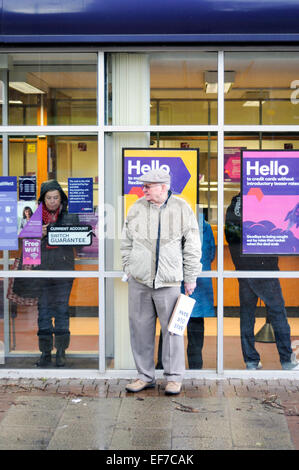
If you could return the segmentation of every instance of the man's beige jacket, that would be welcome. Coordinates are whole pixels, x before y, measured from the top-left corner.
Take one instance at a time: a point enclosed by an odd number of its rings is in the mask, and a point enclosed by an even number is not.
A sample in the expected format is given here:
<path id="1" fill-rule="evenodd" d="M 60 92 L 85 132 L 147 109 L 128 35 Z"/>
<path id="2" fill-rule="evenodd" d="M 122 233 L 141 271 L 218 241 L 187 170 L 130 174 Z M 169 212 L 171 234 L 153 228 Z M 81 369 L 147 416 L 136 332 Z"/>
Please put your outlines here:
<path id="1" fill-rule="evenodd" d="M 144 197 L 140 199 L 130 208 L 124 226 L 122 236 L 121 249 L 123 268 L 126 274 L 133 276 L 135 280 L 152 288 L 157 288 L 180 285 L 181 281 L 188 282 L 195 282 L 201 271 L 201 245 L 198 224 L 192 209 L 183 199 L 170 195 L 165 204 L 159 207 L 147 201 Z"/>

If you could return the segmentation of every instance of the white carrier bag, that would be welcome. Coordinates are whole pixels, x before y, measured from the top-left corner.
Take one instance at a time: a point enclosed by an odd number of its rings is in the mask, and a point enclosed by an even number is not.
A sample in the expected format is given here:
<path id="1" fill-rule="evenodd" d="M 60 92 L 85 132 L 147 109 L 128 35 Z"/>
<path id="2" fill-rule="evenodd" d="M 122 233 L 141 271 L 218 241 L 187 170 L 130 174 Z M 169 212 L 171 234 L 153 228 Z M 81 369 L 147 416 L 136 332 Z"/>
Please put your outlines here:
<path id="1" fill-rule="evenodd" d="M 168 331 L 173 334 L 179 335 L 183 335 L 191 314 L 196 300 L 184 294 L 180 294 L 178 298 L 172 314 L 168 326 Z"/>

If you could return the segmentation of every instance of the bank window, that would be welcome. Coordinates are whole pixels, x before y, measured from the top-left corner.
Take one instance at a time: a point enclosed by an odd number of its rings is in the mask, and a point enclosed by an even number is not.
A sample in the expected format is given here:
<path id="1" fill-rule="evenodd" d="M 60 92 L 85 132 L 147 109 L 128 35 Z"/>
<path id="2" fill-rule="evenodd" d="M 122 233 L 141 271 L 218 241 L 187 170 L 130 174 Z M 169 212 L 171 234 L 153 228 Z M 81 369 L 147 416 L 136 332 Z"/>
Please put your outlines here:
<path id="1" fill-rule="evenodd" d="M 233 52 L 225 54 L 225 124 L 272 125 L 298 124 L 299 120 L 298 104 L 299 92 L 299 77 L 298 52 L 281 52 Z"/>
<path id="2" fill-rule="evenodd" d="M 97 138 L 93 136 L 68 136 L 33 135 L 29 136 L 10 136 L 9 141 L 9 176 L 16 178 L 18 197 L 17 207 L 19 244 L 26 237 L 26 233 L 21 235 L 22 225 L 26 208 L 30 207 L 31 217 L 39 207 L 38 202 L 41 192 L 42 184 L 49 180 L 56 180 L 60 186 L 65 196 L 69 198 L 68 204 L 69 218 L 65 223 L 74 224 L 75 220 L 82 225 L 91 226 L 93 231 L 91 243 L 75 247 L 74 264 L 68 265 L 69 256 L 58 265 L 44 269 L 57 269 L 98 270 L 98 171 Z M 79 207 L 73 202 L 77 200 L 76 191 L 69 195 L 70 185 L 76 183 L 86 186 L 86 201 Z M 11 253 L 12 260 L 18 255 L 14 249 Z M 27 233 L 27 238 L 34 237 L 39 235 Z M 29 186 L 32 186 L 32 194 L 27 194 Z M 72 207 L 69 205 L 72 200 Z"/>
<path id="3" fill-rule="evenodd" d="M 42 354 L 49 345 L 48 350 L 61 347 L 67 351 L 66 365 L 73 368 L 97 367 L 99 330 L 98 319 L 98 278 L 76 277 L 78 271 L 98 271 L 98 150 L 97 136 L 43 135 L 15 135 L 8 138 L 8 161 L 9 175 L 2 178 L 2 187 L 13 185 L 9 195 L 1 206 L 1 266 L 5 271 L 10 270 L 12 276 L 0 283 L 2 311 L 0 318 L 0 341 L 4 342 L 9 357 L 4 360 L 3 367 L 36 367 L 37 362 L 42 361 L 39 366 L 61 366 L 65 359 L 61 356 L 61 364 L 55 356 L 36 359 L 39 350 Z M 56 229 L 69 228 L 76 238 L 70 236 L 65 243 L 65 232 L 44 235 L 43 228 L 46 224 Z M 86 241 L 84 233 L 80 231 L 80 239 L 71 230 L 88 229 L 90 239 Z M 49 278 L 33 276 L 41 269 L 52 272 Z M 58 206 L 52 207 L 47 195 L 60 198 Z M 59 271 L 72 271 L 72 277 L 59 278 Z M 87 198 L 81 198 L 80 192 L 87 184 Z M 21 270 L 25 276 L 14 278 L 14 273 Z M 44 194 L 43 204 L 38 204 L 40 194 Z M 77 208 L 78 196 L 82 212 Z M 2 160 L 2 141 L 0 155 Z M 45 181 L 47 190 L 43 191 Z M 55 238 L 52 244 L 51 236 Z"/>
<path id="4" fill-rule="evenodd" d="M 97 54 L 68 53 L 70 54 L 35 53 L 37 54 L 9 54 L 7 60 L 9 108 L 9 124 L 16 125 L 93 125 L 97 123 Z"/>
<path id="5" fill-rule="evenodd" d="M 291 166 L 289 175 L 283 176 L 277 173 L 275 165 L 271 166 L 271 158 L 267 158 L 264 169 L 268 176 L 249 176 L 244 172 L 241 181 L 242 155 L 255 155 L 257 159 L 272 155 L 273 159 L 281 162 L 291 154 L 293 162 L 299 147 L 297 133 L 226 133 L 224 140 L 225 144 L 224 157 L 224 214 L 225 226 L 224 249 L 224 270 L 229 271 L 298 271 L 299 263 L 297 253 L 286 252 L 298 236 L 298 228 L 294 222 L 298 197 L 293 194 L 287 194 L 286 187 L 287 182 L 296 183 L 296 173 L 292 170 L 297 167 Z M 282 363 L 290 360 L 292 350 L 297 355 L 298 311 L 297 279 L 255 278 L 253 274 L 247 278 L 232 278 L 224 280 L 224 369 L 250 368 L 279 369 L 283 368 Z M 244 187 L 245 178 L 248 182 L 253 181 L 251 197 L 246 191 L 239 193 Z M 244 250 L 251 252 L 249 256 L 244 255 Z M 267 205 L 266 216 L 264 211 Z"/>
<path id="6" fill-rule="evenodd" d="M 119 133 L 107 133 L 105 141 L 105 238 L 106 257 L 105 264 L 107 270 L 122 270 L 120 251 L 121 232 L 128 207 L 144 194 L 134 187 L 129 189 L 130 174 L 125 177 L 125 162 L 130 160 L 129 156 L 123 158 L 123 149 L 140 149 L 139 155 L 145 149 L 154 152 L 147 155 L 148 161 L 155 160 L 156 150 L 162 151 L 159 156 L 165 163 L 164 151 L 167 158 L 171 159 L 169 150 L 173 150 L 173 156 L 178 157 L 181 175 L 188 175 L 184 185 L 180 186 L 179 196 L 188 198 L 188 202 L 194 210 L 202 229 L 204 220 L 210 224 L 217 248 L 217 196 L 218 192 L 217 175 L 217 136 L 213 133 L 149 133 L 145 132 Z M 133 156 L 134 164 L 132 174 L 134 178 L 141 168 L 137 160 Z M 211 269 L 217 269 L 217 255 L 214 256 Z M 176 164 L 171 163 L 174 173 Z"/>
<path id="7" fill-rule="evenodd" d="M 217 55 L 213 53 L 176 52 L 169 53 L 120 53 L 108 55 L 107 62 L 107 90 L 108 104 L 106 120 L 107 124 L 120 125 L 205 125 L 217 123 Z"/>
<path id="8" fill-rule="evenodd" d="M 298 238 L 298 228 L 295 223 L 290 223 L 291 214 L 295 214 L 298 203 L 298 198 L 292 188 L 296 188 L 295 174 L 291 173 L 286 176 L 279 174 L 275 176 L 275 165 L 268 170 L 273 174 L 263 177 L 264 180 L 256 181 L 260 185 L 256 187 L 253 180 L 252 191 L 260 191 L 268 186 L 273 185 L 273 197 L 277 199 L 269 203 L 264 199 L 254 206 L 260 210 L 251 210 L 250 217 L 246 215 L 246 222 L 250 221 L 255 224 L 259 224 L 260 230 L 249 232 L 249 236 L 256 238 L 261 237 L 259 243 L 266 237 L 273 237 L 276 232 L 278 238 L 274 243 L 278 243 L 278 245 L 273 244 L 273 256 L 278 255 L 278 266 L 281 271 L 297 271 L 299 266 L 298 249 L 294 244 L 294 256 L 287 248 L 289 243 L 285 242 L 285 248 L 281 241 L 287 238 L 295 243 Z M 260 152 L 260 158 L 266 151 L 268 156 L 273 156 L 273 163 L 280 150 L 280 162 L 284 162 L 281 157 L 291 155 L 296 162 L 296 153 L 299 149 L 298 135 L 294 133 L 262 133 L 225 133 L 224 162 L 224 219 L 226 219 L 228 208 L 235 204 L 235 197 L 241 192 L 241 158 L 242 152 L 255 150 Z M 228 245 L 229 233 L 224 239 L 224 269 L 229 271 L 235 268 Z M 242 270 L 246 269 L 253 270 L 254 264 L 250 256 L 242 256 Z M 285 196 L 285 202 L 280 202 L 279 197 L 282 188 L 286 191 L 286 185 L 290 179 L 290 196 Z M 242 239 L 232 237 L 233 250 L 241 251 L 238 245 Z M 271 254 L 271 249 L 265 245 L 265 254 L 268 260 L 272 259 Z M 271 204 L 276 208 L 274 212 L 269 210 L 265 213 L 265 204 Z M 257 252 L 258 257 L 262 255 L 262 251 L 257 246 L 252 250 Z M 250 246 L 255 246 L 252 240 Z M 238 263 L 236 269 L 241 269 Z"/>
<path id="9" fill-rule="evenodd" d="M 1 356 L 0 368 L 23 368 L 34 369 L 38 367 L 62 367 L 62 361 L 57 366 L 56 348 L 60 344 L 66 354 L 62 359 L 65 367 L 73 369 L 98 368 L 99 334 L 98 307 L 99 303 L 97 278 L 70 278 L 66 279 L 56 278 L 29 279 L 20 277 L 1 280 L 0 285 L 2 313 L 0 317 L 0 339 L 2 347 L 5 341 L 8 354 L 5 359 Z M 14 292 L 26 285 L 31 285 L 30 297 L 25 297 Z M 53 309 L 53 318 L 47 315 L 47 308 Z M 48 355 L 41 365 L 42 355 L 48 349 Z M 39 300 L 36 296 L 37 291 L 39 292 Z"/>
<path id="10" fill-rule="evenodd" d="M 217 358 L 216 350 L 217 334 L 217 283 L 216 279 L 206 278 L 200 278 L 200 289 L 204 294 L 202 302 L 197 303 L 197 313 L 198 317 L 193 317 L 189 322 L 189 326 L 184 333 L 185 339 L 185 365 L 187 369 L 215 369 Z M 106 279 L 106 303 L 105 307 L 106 317 L 105 323 L 106 327 L 105 355 L 106 369 L 115 369 L 134 370 L 135 366 L 130 345 L 130 330 L 128 316 L 128 284 L 123 282 L 119 278 L 113 279 Z M 155 337 L 155 349 L 154 358 L 157 369 L 163 369 L 162 356 L 162 337 L 160 324 L 157 318 Z M 188 347 L 188 339 L 190 343 Z"/>
<path id="11" fill-rule="evenodd" d="M 232 278 L 224 280 L 224 336 L 223 340 L 224 348 L 224 368 L 230 370 L 245 369 L 247 362 L 249 368 L 263 368 L 263 370 L 279 370 L 283 369 L 282 363 L 289 361 L 292 352 L 298 358 L 298 341 L 299 329 L 298 306 L 298 279 L 257 279 L 253 278 L 243 279 Z M 259 298 L 255 298 L 255 294 L 264 296 L 265 302 Z M 242 311 L 240 315 L 240 291 L 241 295 Z"/>

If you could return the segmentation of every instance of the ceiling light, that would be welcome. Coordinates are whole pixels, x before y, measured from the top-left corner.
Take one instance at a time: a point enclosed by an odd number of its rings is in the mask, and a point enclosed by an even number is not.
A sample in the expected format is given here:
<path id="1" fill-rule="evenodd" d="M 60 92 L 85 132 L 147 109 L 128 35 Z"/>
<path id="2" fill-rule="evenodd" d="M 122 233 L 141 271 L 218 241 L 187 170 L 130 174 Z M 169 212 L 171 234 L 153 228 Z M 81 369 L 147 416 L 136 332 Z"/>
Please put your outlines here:
<path id="1" fill-rule="evenodd" d="M 207 94 L 212 93 L 216 94 L 218 91 L 218 75 L 217 71 L 208 71 L 204 73 L 205 83 L 205 90 Z M 225 71 L 224 74 L 224 93 L 227 93 L 231 87 L 234 82 L 235 78 L 235 72 L 233 71 Z"/>
<path id="2" fill-rule="evenodd" d="M 24 103 L 20 100 L 9 100 L 9 104 L 22 104 Z M 3 100 L 0 100 L 0 105 L 3 105 Z"/>
<path id="3" fill-rule="evenodd" d="M 247 101 L 244 103 L 243 104 L 244 107 L 259 107 L 261 102 L 262 105 L 263 103 L 264 105 L 265 101 L 256 101 L 252 100 L 254 101 Z"/>
<path id="4" fill-rule="evenodd" d="M 205 90 L 207 94 L 208 94 L 212 93 L 217 94 L 218 90 L 218 84 L 216 83 L 207 83 L 206 81 L 206 86 Z"/>
<path id="5" fill-rule="evenodd" d="M 259 107 L 261 102 L 261 104 L 265 104 L 265 100 L 269 99 L 269 91 L 265 90 L 256 90 L 252 91 L 246 91 L 242 97 L 241 97 L 244 101 L 243 106 L 246 107 Z"/>
<path id="6" fill-rule="evenodd" d="M 45 92 L 25 82 L 9 82 L 9 87 L 14 89 L 24 94 L 44 94 Z"/>

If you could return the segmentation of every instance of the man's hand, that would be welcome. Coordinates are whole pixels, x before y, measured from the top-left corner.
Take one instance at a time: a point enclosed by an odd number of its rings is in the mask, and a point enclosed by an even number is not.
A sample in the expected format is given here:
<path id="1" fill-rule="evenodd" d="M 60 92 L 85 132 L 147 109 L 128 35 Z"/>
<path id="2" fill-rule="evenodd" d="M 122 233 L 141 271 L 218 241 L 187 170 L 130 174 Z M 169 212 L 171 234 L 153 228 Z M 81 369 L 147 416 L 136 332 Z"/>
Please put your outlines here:
<path id="1" fill-rule="evenodd" d="M 194 291 L 196 287 L 196 282 L 192 283 L 184 283 L 185 293 L 187 295 L 191 295 Z"/>

